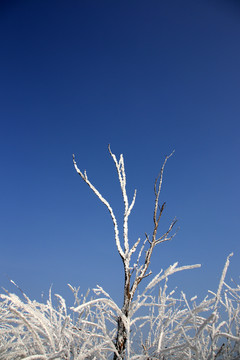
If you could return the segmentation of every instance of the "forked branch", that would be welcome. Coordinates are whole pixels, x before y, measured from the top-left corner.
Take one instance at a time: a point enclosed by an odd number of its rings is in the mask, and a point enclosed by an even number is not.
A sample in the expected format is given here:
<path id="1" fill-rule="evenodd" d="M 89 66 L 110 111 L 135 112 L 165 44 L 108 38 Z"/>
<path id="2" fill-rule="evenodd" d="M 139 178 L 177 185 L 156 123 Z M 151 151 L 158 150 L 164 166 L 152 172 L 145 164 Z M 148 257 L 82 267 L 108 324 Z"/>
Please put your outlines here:
<path id="1" fill-rule="evenodd" d="M 130 264 L 132 256 L 136 251 L 140 242 L 140 238 L 130 247 L 128 235 L 128 221 L 136 199 L 136 189 L 135 191 L 130 206 L 126 189 L 126 177 L 123 154 L 121 154 L 118 161 L 116 157 L 112 152 L 109 145 L 108 149 L 116 167 L 124 204 L 123 229 L 123 239 L 121 244 L 119 235 L 118 224 L 112 208 L 109 203 L 100 193 L 90 181 L 87 176 L 86 171 L 82 172 L 78 167 L 73 154 L 73 161 L 75 169 L 84 181 L 107 208 L 110 213 L 114 227 L 116 245 L 124 266 L 124 294 L 123 305 L 117 321 L 117 333 L 115 345 L 116 351 L 113 360 L 124 359 L 129 333 L 129 312 L 134 295 L 141 281 L 150 275 L 149 267 L 153 251 L 155 246 L 163 242 L 171 240 L 176 234 L 171 234 L 174 226 L 176 223 L 176 219 L 173 219 L 167 231 L 159 237 L 157 237 L 158 228 L 162 214 L 165 208 L 165 203 L 159 206 L 159 199 L 162 187 L 164 169 L 168 159 L 172 156 L 174 152 L 165 157 L 163 165 L 154 185 L 155 200 L 154 205 L 153 218 L 154 226 L 151 239 L 147 234 L 137 255 L 137 262 L 133 265 Z M 174 266 L 167 269 L 160 278 L 159 274 L 152 281 L 157 282 L 175 272 L 196 267 L 196 266 L 177 267 L 177 263 Z M 141 256 L 145 254 L 141 263 Z"/>
<path id="2" fill-rule="evenodd" d="M 117 221 L 112 208 L 108 202 L 93 185 L 88 179 L 86 171 L 85 170 L 83 174 L 80 169 L 79 169 L 75 160 L 75 156 L 73 153 L 73 163 L 76 170 L 83 180 L 90 188 L 96 195 L 100 200 L 107 208 L 110 213 L 113 222 L 115 235 L 115 240 L 117 248 L 118 251 L 123 261 L 124 261 L 125 255 L 120 243 L 119 233 Z"/>

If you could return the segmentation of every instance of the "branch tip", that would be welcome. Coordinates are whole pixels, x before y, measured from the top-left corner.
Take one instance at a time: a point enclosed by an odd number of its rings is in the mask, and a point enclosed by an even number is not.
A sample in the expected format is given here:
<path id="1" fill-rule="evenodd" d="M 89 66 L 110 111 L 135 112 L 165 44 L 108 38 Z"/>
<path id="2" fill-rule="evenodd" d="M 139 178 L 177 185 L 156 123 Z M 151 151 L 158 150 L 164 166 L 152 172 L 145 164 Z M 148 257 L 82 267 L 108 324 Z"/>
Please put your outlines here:
<path id="1" fill-rule="evenodd" d="M 171 154 L 166 156 L 167 160 L 168 159 L 175 153 L 175 148 L 171 153 Z"/>

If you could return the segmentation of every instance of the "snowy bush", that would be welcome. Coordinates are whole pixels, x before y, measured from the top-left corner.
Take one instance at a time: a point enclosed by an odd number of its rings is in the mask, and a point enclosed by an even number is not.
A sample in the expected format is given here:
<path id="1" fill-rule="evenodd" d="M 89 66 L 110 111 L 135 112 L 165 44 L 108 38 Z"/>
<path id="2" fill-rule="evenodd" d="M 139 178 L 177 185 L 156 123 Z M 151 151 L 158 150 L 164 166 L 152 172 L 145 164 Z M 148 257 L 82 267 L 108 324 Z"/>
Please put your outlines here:
<path id="1" fill-rule="evenodd" d="M 77 289 L 69 285 L 75 296 L 75 305 L 68 310 L 63 297 L 55 295 L 58 301 L 57 305 L 53 305 L 51 290 L 46 304 L 30 300 L 25 294 L 18 295 L 8 293 L 0 295 L 0 360 L 36 359 L 43 360 L 57 359 L 61 360 L 112 359 L 116 350 L 115 343 L 118 317 L 123 316 L 128 332 L 128 339 L 126 347 L 125 358 L 130 360 L 152 360 L 156 359 L 167 360 L 180 360 L 185 359 L 200 360 L 221 359 L 236 360 L 240 358 L 240 286 L 236 285 L 232 287 L 225 283 L 225 277 L 229 261 L 228 257 L 216 294 L 210 291 L 207 297 L 198 303 L 196 297 L 188 300 L 183 292 L 177 297 L 174 291 L 168 291 L 168 277 L 162 280 L 163 284 L 151 281 L 141 294 L 137 294 L 135 299 L 131 304 L 128 320 L 108 294 L 100 286 L 93 290 L 92 297 L 82 296 L 78 298 Z M 176 265 L 171 268 L 176 269 Z"/>

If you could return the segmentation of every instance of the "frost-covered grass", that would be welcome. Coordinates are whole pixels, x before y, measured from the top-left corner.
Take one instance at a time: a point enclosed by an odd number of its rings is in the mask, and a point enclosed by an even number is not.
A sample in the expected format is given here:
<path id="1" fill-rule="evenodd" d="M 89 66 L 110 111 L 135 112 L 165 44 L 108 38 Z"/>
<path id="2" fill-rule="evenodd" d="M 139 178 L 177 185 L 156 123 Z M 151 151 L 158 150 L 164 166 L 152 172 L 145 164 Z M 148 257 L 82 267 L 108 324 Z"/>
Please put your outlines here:
<path id="1" fill-rule="evenodd" d="M 54 295 L 56 302 L 51 301 L 53 297 L 50 290 L 48 300 L 44 303 L 30 300 L 24 293 L 17 295 L 6 291 L 0 295 L 0 360 L 16 360 L 20 359 L 37 360 L 45 360 L 56 359 L 60 360 L 111 359 L 116 352 L 115 343 L 118 316 L 122 316 L 128 331 L 128 340 L 124 359 L 139 360 L 152 360 L 156 359 L 169 360 L 180 360 L 189 359 L 194 360 L 227 359 L 232 360 L 240 358 L 240 285 L 229 286 L 225 281 L 225 277 L 229 262 L 228 256 L 216 294 L 209 290 L 209 294 L 199 303 L 197 297 L 188 300 L 183 292 L 177 296 L 175 291 L 168 291 L 168 278 L 169 272 L 164 272 L 167 276 L 157 276 L 149 283 L 141 294 L 136 294 L 135 298 L 131 305 L 129 317 L 124 317 L 119 307 L 101 287 L 92 290 L 92 295 L 78 296 L 78 289 L 69 285 L 75 299 L 73 307 L 67 308 L 65 301 L 60 295 Z M 176 269 L 177 264 L 169 268 Z"/>

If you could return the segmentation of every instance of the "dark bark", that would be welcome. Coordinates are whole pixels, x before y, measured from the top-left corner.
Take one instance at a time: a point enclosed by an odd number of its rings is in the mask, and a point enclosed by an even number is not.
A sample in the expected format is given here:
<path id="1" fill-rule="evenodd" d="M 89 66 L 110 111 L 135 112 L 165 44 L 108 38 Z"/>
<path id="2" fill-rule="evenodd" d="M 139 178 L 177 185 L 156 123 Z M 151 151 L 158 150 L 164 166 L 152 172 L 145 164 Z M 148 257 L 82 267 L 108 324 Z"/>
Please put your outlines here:
<path id="1" fill-rule="evenodd" d="M 115 346 L 116 346 L 116 350 L 117 350 L 119 354 L 119 358 L 115 352 L 113 359 L 113 360 L 117 360 L 124 359 L 126 347 L 127 337 L 127 330 L 121 317 L 118 317 L 118 321 L 117 324 L 118 328 Z"/>
<path id="2" fill-rule="evenodd" d="M 119 316 L 117 322 L 117 334 L 115 342 L 116 349 L 119 355 L 118 357 L 116 353 L 114 353 L 113 360 L 121 360 L 125 358 L 126 345 L 128 337 L 127 330 L 123 320 L 121 316 Z M 131 294 L 130 293 L 130 280 L 131 276 L 129 270 L 126 274 L 126 269 L 125 271 L 125 275 L 124 296 L 124 302 L 123 306 L 121 310 L 123 315 L 127 318 L 128 318 L 130 306 L 132 298 Z"/>

